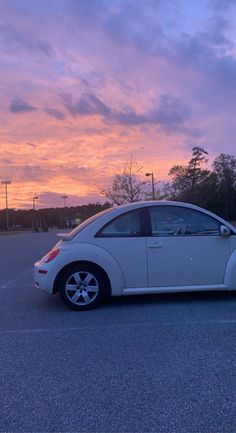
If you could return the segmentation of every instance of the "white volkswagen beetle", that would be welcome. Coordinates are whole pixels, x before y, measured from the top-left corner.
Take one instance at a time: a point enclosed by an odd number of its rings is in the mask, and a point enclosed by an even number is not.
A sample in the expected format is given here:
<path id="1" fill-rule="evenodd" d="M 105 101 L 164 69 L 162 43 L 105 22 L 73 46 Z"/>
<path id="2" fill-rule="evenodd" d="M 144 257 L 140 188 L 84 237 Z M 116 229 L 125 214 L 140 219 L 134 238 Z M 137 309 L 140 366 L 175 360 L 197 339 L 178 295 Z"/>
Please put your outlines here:
<path id="1" fill-rule="evenodd" d="M 69 233 L 59 235 L 61 239 L 50 252 L 34 265 L 34 275 L 35 285 L 48 294 L 59 292 L 64 302 L 73 309 L 84 310 L 97 306 L 107 295 L 118 296 L 136 294 L 212 290 L 236 290 L 236 228 L 218 216 L 194 205 L 179 202 L 163 201 L 146 201 L 121 206 L 101 212 L 85 221 Z"/>

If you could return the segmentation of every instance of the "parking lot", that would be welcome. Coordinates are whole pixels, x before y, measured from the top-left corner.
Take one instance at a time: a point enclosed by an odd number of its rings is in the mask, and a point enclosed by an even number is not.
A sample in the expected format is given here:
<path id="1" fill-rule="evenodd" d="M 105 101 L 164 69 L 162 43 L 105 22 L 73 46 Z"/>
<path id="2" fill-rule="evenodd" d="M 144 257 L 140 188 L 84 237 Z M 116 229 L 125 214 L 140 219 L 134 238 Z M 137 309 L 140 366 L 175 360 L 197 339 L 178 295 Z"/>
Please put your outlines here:
<path id="1" fill-rule="evenodd" d="M 128 297 L 112 299 L 98 309 L 82 313 L 69 310 L 62 303 L 58 295 L 48 297 L 32 286 L 32 263 L 44 254 L 56 241 L 56 233 L 27 233 L 0 237 L 0 367 L 0 432 L 38 432 L 145 433 L 149 432 L 164 433 L 236 433 L 236 293 L 202 293 Z"/>

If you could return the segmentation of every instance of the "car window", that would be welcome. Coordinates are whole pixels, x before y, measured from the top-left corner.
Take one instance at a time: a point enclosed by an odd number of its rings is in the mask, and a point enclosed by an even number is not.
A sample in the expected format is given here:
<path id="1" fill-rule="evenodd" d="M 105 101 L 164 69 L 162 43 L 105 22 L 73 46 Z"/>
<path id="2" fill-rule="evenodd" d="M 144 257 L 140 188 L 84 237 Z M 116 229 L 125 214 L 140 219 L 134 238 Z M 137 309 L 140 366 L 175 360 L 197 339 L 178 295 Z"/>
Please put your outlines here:
<path id="1" fill-rule="evenodd" d="M 213 218 L 201 212 L 191 209 L 174 206 L 159 206 L 150 208 L 151 231 L 152 236 L 192 235 L 219 235 L 220 222 Z"/>
<path id="2" fill-rule="evenodd" d="M 74 238 L 76 236 L 90 224 L 97 219 L 98 219 L 107 213 L 111 212 L 112 210 L 112 208 L 108 208 L 110 209 L 105 209 L 105 210 L 98 213 L 90 217 L 81 223 L 68 233 L 63 233 L 63 239 L 66 240 L 70 240 Z"/>
<path id="3" fill-rule="evenodd" d="M 97 233 L 97 237 L 130 237 L 141 236 L 141 222 L 140 217 L 141 215 L 139 210 L 136 210 L 129 212 L 117 217 L 107 224 Z"/>

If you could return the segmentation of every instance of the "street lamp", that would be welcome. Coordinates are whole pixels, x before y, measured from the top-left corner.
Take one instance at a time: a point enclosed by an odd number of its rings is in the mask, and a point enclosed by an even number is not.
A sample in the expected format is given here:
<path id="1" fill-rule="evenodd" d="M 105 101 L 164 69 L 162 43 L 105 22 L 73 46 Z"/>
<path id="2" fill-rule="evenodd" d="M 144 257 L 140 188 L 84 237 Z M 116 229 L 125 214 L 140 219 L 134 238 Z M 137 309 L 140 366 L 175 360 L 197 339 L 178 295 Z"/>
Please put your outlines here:
<path id="1" fill-rule="evenodd" d="M 62 200 L 63 198 L 64 204 L 64 212 L 65 226 L 67 225 L 66 220 L 67 220 L 66 209 L 67 208 L 66 199 L 69 197 L 66 195 L 61 196 Z"/>
<path id="2" fill-rule="evenodd" d="M 8 209 L 8 191 L 7 186 L 11 184 L 13 182 L 9 180 L 4 180 L 0 182 L 2 183 L 0 184 L 5 185 L 5 192 L 6 208 L 6 226 L 7 230 L 9 230 L 9 226 Z"/>
<path id="3" fill-rule="evenodd" d="M 36 208 L 35 201 L 39 199 L 39 197 L 35 195 L 33 198 L 33 209 L 36 210 Z"/>
<path id="4" fill-rule="evenodd" d="M 154 184 L 154 179 L 153 172 L 149 172 L 151 173 L 145 173 L 145 177 L 146 175 L 147 177 L 151 176 L 152 188 L 152 196 L 153 200 L 155 199 L 155 195 Z"/>
<path id="5" fill-rule="evenodd" d="M 33 200 L 33 211 L 34 209 L 33 213 L 32 224 L 32 228 L 36 233 L 38 230 L 38 222 L 36 218 L 36 206 L 35 201 L 39 199 L 39 197 L 35 194 L 33 197 L 32 202 Z"/>
<path id="6" fill-rule="evenodd" d="M 66 204 L 66 199 L 69 197 L 66 195 L 61 196 L 62 200 L 63 198 L 64 203 L 64 207 L 65 209 L 67 205 Z"/>

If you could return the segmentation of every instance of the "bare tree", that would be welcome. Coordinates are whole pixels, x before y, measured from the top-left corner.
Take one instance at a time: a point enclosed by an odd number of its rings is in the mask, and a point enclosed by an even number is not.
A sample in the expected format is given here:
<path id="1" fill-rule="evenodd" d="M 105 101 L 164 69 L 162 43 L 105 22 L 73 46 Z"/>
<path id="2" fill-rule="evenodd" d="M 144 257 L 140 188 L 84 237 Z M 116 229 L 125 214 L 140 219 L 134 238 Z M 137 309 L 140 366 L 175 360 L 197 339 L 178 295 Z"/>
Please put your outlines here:
<path id="1" fill-rule="evenodd" d="M 119 205 L 127 203 L 130 203 L 146 199 L 146 191 L 145 191 L 147 183 L 146 181 L 139 181 L 139 175 L 143 168 L 141 167 L 134 166 L 133 161 L 131 157 L 128 165 L 124 169 L 122 174 L 116 174 L 114 177 L 113 182 L 111 187 L 102 189 L 102 194 L 115 204 Z"/>

